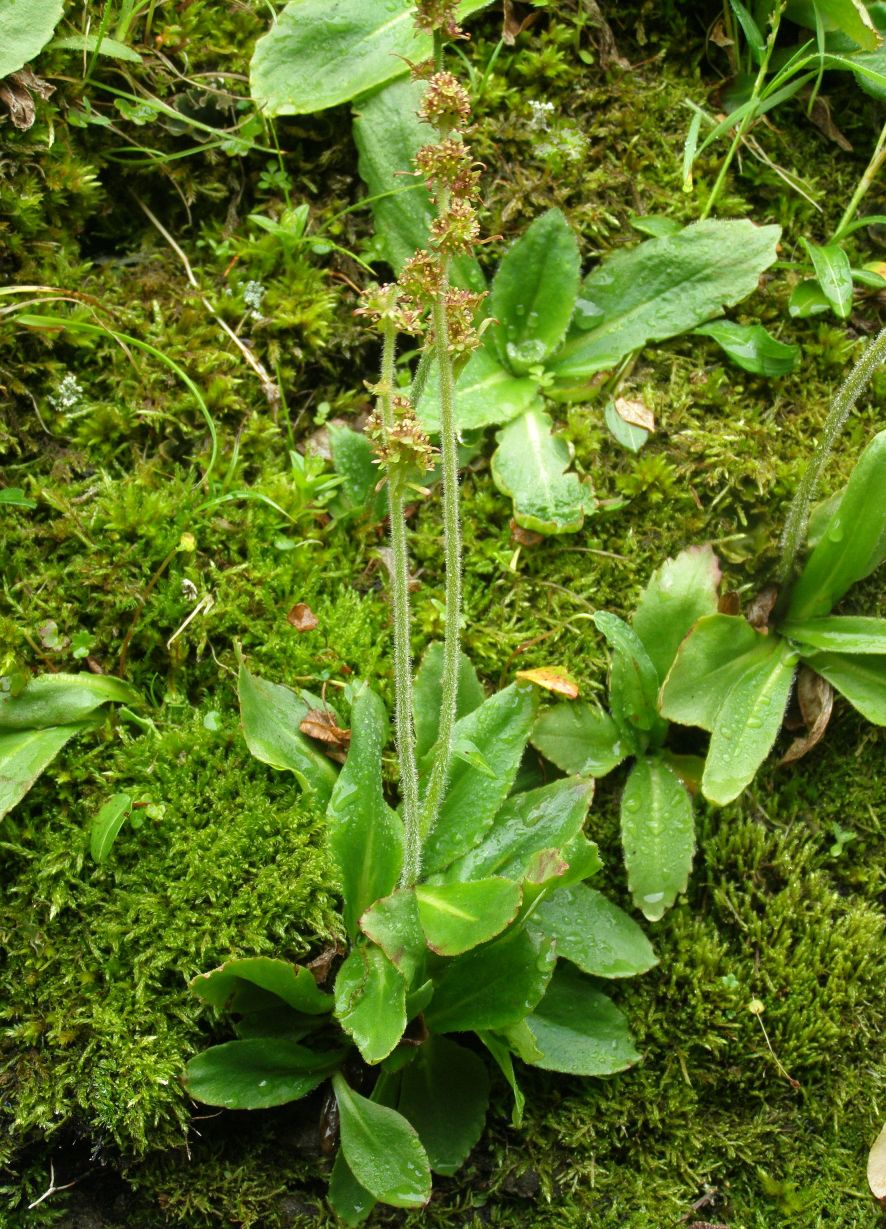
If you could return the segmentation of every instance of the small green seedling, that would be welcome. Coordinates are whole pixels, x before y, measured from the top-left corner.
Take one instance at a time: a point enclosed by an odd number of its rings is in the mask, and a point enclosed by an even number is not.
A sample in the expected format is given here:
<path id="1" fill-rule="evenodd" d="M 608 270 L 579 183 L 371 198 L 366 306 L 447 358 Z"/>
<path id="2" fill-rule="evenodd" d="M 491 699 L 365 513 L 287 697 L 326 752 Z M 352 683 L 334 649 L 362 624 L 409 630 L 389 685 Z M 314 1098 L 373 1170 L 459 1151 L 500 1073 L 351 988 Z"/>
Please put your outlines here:
<path id="1" fill-rule="evenodd" d="M 585 703 L 561 703 L 543 712 L 533 729 L 532 744 L 562 771 L 602 777 L 627 758 L 634 759 L 621 798 L 621 831 L 629 885 L 635 906 L 650 920 L 659 920 L 686 887 L 696 846 L 692 797 L 702 768 L 701 759 L 673 753 L 665 746 L 670 727 L 657 710 L 658 693 L 683 638 L 699 618 L 717 611 L 720 571 L 710 546 L 686 549 L 656 571 L 642 594 L 630 626 L 614 615 L 599 611 L 593 620 L 613 647 L 609 686 L 609 713 Z"/>
<path id="2" fill-rule="evenodd" d="M 886 556 L 886 431 L 876 435 L 861 455 L 836 505 L 830 508 L 817 543 L 796 580 L 785 585 L 774 608 L 751 621 L 737 615 L 718 613 L 701 618 L 680 648 L 661 693 L 661 713 L 669 720 L 710 730 L 711 741 L 700 786 L 706 798 L 721 805 L 733 800 L 746 788 L 769 753 L 780 730 L 798 667 L 804 666 L 844 696 L 867 719 L 878 725 L 886 725 L 886 619 L 832 615 L 832 610 L 851 586 L 874 571 Z M 808 708 L 807 726 L 820 738 L 829 712 L 826 700 Z"/>

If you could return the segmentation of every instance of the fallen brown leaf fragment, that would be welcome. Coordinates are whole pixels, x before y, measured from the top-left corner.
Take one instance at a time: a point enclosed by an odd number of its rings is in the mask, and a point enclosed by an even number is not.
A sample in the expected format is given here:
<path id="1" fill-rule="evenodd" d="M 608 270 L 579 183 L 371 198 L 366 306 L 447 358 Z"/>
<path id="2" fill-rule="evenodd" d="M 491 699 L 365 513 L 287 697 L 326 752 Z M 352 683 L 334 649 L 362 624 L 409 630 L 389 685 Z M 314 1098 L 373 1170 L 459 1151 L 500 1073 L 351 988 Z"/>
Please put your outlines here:
<path id="1" fill-rule="evenodd" d="M 655 433 L 655 420 L 653 412 L 642 401 L 617 398 L 614 403 L 615 409 L 623 421 L 630 425 L 638 427 L 651 433 Z"/>
<path id="2" fill-rule="evenodd" d="M 31 128 L 35 122 L 36 114 L 34 95 L 47 100 L 56 89 L 44 80 L 37 77 L 28 69 L 23 69 L 0 80 L 0 100 L 7 108 L 13 125 L 20 130 L 25 131 Z"/>
<path id="3" fill-rule="evenodd" d="M 886 1208 L 886 1126 L 884 1126 L 871 1148 L 868 1160 L 867 1176 L 871 1192 L 884 1208 Z"/>
<path id="4" fill-rule="evenodd" d="M 318 619 L 309 606 L 304 603 L 296 603 L 287 614 L 287 620 L 298 632 L 303 633 L 313 630 L 318 626 Z"/>
<path id="5" fill-rule="evenodd" d="M 542 667 L 516 672 L 517 678 L 534 684 L 539 687 L 570 699 L 578 698 L 580 691 L 578 684 L 566 670 L 560 667 Z"/>
<path id="6" fill-rule="evenodd" d="M 338 726 L 332 713 L 323 709 L 315 709 L 308 712 L 299 727 L 300 731 L 307 736 L 325 744 L 327 753 L 332 758 L 343 763 L 351 738 L 351 731 Z"/>
<path id="7" fill-rule="evenodd" d="M 781 760 L 782 764 L 793 762 L 805 756 L 822 738 L 830 720 L 834 698 L 833 689 L 829 683 L 808 666 L 802 665 L 798 674 L 797 685 L 797 698 L 806 732 L 795 739 Z"/>

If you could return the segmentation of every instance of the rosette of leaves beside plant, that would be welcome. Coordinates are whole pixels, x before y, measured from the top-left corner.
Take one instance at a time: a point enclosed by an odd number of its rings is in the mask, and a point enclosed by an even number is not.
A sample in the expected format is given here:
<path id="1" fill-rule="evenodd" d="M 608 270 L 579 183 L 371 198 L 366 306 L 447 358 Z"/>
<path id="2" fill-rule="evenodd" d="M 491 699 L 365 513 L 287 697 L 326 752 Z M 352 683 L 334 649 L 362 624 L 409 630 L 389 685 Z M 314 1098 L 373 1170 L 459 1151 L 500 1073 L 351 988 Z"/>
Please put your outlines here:
<path id="1" fill-rule="evenodd" d="M 348 953 L 319 982 L 308 968 L 265 957 L 233 960 L 194 981 L 193 989 L 209 1003 L 237 1015 L 237 1039 L 209 1049 L 188 1063 L 186 1087 L 197 1100 L 234 1109 L 258 1109 L 295 1101 L 330 1080 L 338 1109 L 341 1146 L 332 1171 L 330 1197 L 341 1219 L 356 1224 L 377 1201 L 405 1207 L 422 1205 L 430 1195 L 431 1173 L 454 1174 L 481 1136 L 490 1096 L 484 1049 L 514 1089 L 516 1124 L 524 1106 L 513 1058 L 552 1071 L 605 1077 L 638 1060 L 626 1019 L 600 987 L 600 980 L 638 975 L 656 964 L 650 944 L 637 923 L 586 882 L 601 866 L 596 846 L 582 834 L 594 782 L 578 774 L 526 792 L 511 793 L 537 713 L 537 692 L 520 682 L 486 699 L 468 660 L 461 658 L 453 768 L 436 825 L 423 845 L 421 879 L 407 887 L 401 882 L 406 847 L 403 820 L 386 799 L 381 766 L 389 729 L 383 702 L 366 686 L 352 688 L 350 751 L 340 772 L 299 730 L 315 700 L 256 677 L 241 663 L 239 688 L 244 733 L 253 755 L 289 772 L 326 807 L 330 847 L 341 884 Z M 416 676 L 415 717 L 421 784 L 425 786 L 433 759 L 443 656 L 440 646 L 431 646 Z"/>
<path id="2" fill-rule="evenodd" d="M 602 777 L 630 757 L 634 761 L 626 780 L 620 803 L 621 832 L 629 886 L 635 906 L 650 920 L 659 920 L 687 885 L 695 848 L 693 798 L 704 763 L 699 757 L 675 754 L 666 747 L 670 724 L 658 712 L 658 693 L 682 641 L 699 618 L 717 612 L 720 569 L 710 546 L 688 548 L 656 570 L 641 595 L 630 624 L 607 612 L 597 612 L 593 620 L 613 648 L 609 679 L 609 712 L 589 703 L 565 702 L 546 709 L 537 720 L 530 742 L 563 772 Z"/>

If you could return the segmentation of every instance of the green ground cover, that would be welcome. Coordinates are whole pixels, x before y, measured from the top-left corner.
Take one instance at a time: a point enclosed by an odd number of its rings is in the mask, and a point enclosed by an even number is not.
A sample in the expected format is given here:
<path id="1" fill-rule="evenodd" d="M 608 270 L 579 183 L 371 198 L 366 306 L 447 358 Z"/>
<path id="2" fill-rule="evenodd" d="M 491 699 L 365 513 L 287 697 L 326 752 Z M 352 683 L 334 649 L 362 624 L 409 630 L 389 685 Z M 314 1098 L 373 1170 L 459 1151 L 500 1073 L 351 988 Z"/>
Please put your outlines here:
<path id="1" fill-rule="evenodd" d="M 218 462 L 204 483 L 212 447 L 204 416 L 175 372 L 143 350 L 86 331 L 37 332 L 0 317 L 0 452 L 3 486 L 21 488 L 32 507 L 0 506 L 0 670 L 118 668 L 152 700 L 156 732 L 120 719 L 74 741 L 0 827 L 4 889 L 0 916 L 0 1225 L 134 1227 L 328 1225 L 315 1101 L 253 1115 L 218 1115 L 187 1102 L 178 1080 L 185 1060 L 226 1031 L 185 989 L 188 978 L 232 955 L 306 956 L 342 933 L 319 811 L 246 752 L 237 723 L 234 640 L 263 676 L 316 689 L 357 674 L 392 699 L 382 524 L 368 511 L 331 519 L 308 479 L 295 480 L 288 450 L 318 443 L 327 420 L 360 421 L 376 361 L 373 342 L 353 316 L 361 266 L 323 243 L 372 256 L 369 211 L 339 212 L 361 199 L 347 107 L 274 123 L 250 118 L 243 75 L 267 8 L 200 1 L 175 11 L 156 5 L 142 65 L 100 60 L 87 79 L 82 54 L 50 50 L 37 66 L 58 88 L 28 133 L 0 127 L 0 267 L 3 282 L 70 296 L 43 308 L 140 338 L 182 367 L 201 390 L 218 439 Z M 528 1072 L 529 1111 L 523 1132 L 510 1128 L 506 1086 L 496 1084 L 490 1127 L 460 1175 L 440 1182 L 423 1213 L 380 1212 L 377 1224 L 591 1226 L 643 1229 L 705 1221 L 740 1229 L 788 1225 L 864 1227 L 882 1223 L 863 1182 L 866 1153 L 886 1114 L 883 1048 L 883 735 L 839 701 L 825 742 L 797 766 L 768 766 L 738 803 L 699 810 L 699 853 L 687 896 L 651 930 L 660 966 L 617 992 L 645 1061 L 613 1081 L 580 1081 Z M 601 402 L 562 409 L 560 422 L 598 496 L 627 502 L 590 518 L 581 533 L 520 545 L 483 453 L 464 476 L 466 649 L 487 685 L 510 681 L 517 668 L 563 663 L 590 697 L 604 695 L 606 650 L 589 617 L 597 608 L 628 614 L 654 566 L 689 543 L 713 541 L 731 586 L 749 595 L 770 576 L 786 507 L 835 388 L 883 312 L 876 295 L 857 301 L 850 320 L 787 318 L 793 276 L 776 270 L 736 314 L 803 348 L 795 373 L 767 382 L 732 367 L 712 343 L 693 337 L 644 350 L 624 390 L 654 409 L 659 430 L 639 455 L 619 450 L 603 427 Z M 483 161 L 488 265 L 547 206 L 560 206 L 580 237 L 584 262 L 638 238 L 630 214 L 695 219 L 719 167 L 716 155 L 701 158 L 690 195 L 680 186 L 687 97 L 704 103 L 726 61 L 705 36 L 719 5 L 605 5 L 625 68 L 606 56 L 586 5 L 560 0 L 495 61 L 479 101 L 474 150 Z M 808 201 L 766 164 L 744 155 L 716 212 L 782 224 L 785 260 L 832 232 L 866 162 L 883 115 L 845 81 L 826 81 L 832 112 L 854 152 L 839 149 L 791 101 L 757 135 L 771 161 L 803 177 Z M 412 517 L 416 628 L 423 642 L 442 632 L 440 547 L 434 507 L 420 506 Z M 605 890 L 629 907 L 618 841 L 619 772 L 599 784 L 588 827 L 606 859 Z M 104 866 L 88 857 L 89 823 L 116 787 L 154 805 L 140 828 L 125 827 Z M 834 490 L 881 421 L 886 379 L 881 374 L 844 434 L 827 478 Z M 248 215 L 278 216 L 287 202 L 310 205 L 308 240 L 285 248 Z M 474 21 L 467 57 L 483 70 L 499 38 L 498 12 Z M 212 313 L 239 330 L 286 397 L 276 404 Z M 842 610 L 884 615 L 882 581 L 856 586 Z M 294 602 L 308 603 L 319 626 L 301 635 L 286 619 Z M 202 128 L 151 112 L 146 93 L 186 111 Z M 860 260 L 876 254 L 876 232 L 847 241 Z M 139 205 L 147 206 L 182 251 L 176 252 Z M 51 1183 L 64 1189 L 29 1209 Z"/>

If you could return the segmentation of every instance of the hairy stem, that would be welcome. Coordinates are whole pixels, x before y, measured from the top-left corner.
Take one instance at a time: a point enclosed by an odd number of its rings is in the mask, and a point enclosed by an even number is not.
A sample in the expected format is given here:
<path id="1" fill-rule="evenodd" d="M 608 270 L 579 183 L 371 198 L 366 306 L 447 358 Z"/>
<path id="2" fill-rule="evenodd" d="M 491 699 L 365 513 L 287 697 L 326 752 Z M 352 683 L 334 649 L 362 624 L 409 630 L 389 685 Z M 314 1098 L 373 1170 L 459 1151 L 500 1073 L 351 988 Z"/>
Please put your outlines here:
<path id="1" fill-rule="evenodd" d="M 777 581 L 781 590 L 777 609 L 783 609 L 789 595 L 796 558 L 805 540 L 811 507 L 824 469 L 836 441 L 851 411 L 870 381 L 877 367 L 886 360 L 886 327 L 866 348 L 834 399 L 825 424 L 822 436 L 798 487 L 787 516 L 781 542 L 781 554 L 777 576 Z"/>
<path id="2" fill-rule="evenodd" d="M 388 504 L 393 564 L 391 570 L 395 691 L 395 731 L 399 765 L 405 844 L 401 886 L 411 886 L 418 880 L 421 870 L 421 837 L 419 825 L 419 791 L 415 747 L 411 650 L 411 628 L 409 594 L 409 562 L 402 475 L 396 465 L 388 468 Z M 395 425 L 393 400 L 395 365 L 396 328 L 388 323 L 384 329 L 379 404 L 383 438 L 386 443 Z"/>
<path id="3" fill-rule="evenodd" d="M 424 839 L 431 832 L 438 816 L 451 766 L 453 733 L 456 717 L 460 648 L 461 600 L 461 534 L 459 511 L 458 443 L 455 414 L 455 383 L 449 338 L 446 302 L 447 280 L 444 272 L 443 283 L 433 306 L 434 345 L 439 374 L 443 500 L 446 609 L 439 731 L 437 747 L 421 812 L 421 831 Z"/>

